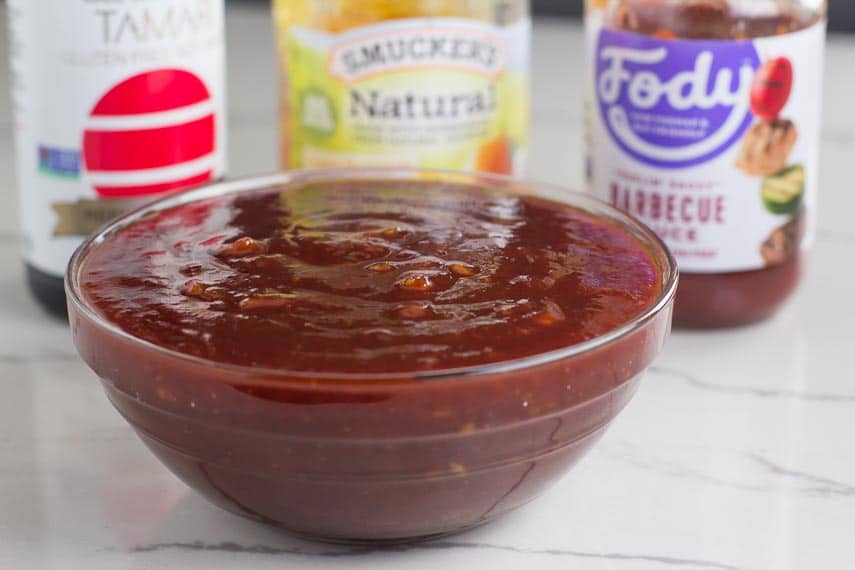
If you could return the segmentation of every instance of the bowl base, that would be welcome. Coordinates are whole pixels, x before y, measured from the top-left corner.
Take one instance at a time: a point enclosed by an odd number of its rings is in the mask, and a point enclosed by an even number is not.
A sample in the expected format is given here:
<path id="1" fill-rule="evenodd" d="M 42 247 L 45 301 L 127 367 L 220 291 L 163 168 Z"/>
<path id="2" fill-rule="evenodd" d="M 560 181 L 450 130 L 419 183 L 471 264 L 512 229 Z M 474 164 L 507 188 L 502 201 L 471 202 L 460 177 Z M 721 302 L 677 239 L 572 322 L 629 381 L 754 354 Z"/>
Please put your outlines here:
<path id="1" fill-rule="evenodd" d="M 493 522 L 496 517 L 489 518 L 460 528 L 419 536 L 388 538 L 353 538 L 324 536 L 292 530 L 279 525 L 273 525 L 286 533 L 300 539 L 320 543 L 344 546 L 371 548 L 386 548 L 394 550 L 395 547 L 428 542 L 438 540 L 470 531 Z"/>

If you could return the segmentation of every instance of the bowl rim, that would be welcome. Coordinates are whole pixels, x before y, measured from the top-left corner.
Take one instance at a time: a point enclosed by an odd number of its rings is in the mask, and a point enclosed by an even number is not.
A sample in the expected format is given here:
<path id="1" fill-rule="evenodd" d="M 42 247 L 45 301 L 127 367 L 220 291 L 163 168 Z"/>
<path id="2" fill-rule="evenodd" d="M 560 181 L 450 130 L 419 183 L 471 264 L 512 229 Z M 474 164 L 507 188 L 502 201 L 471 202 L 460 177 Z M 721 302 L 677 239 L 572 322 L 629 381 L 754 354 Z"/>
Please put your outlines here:
<path id="1" fill-rule="evenodd" d="M 628 214 L 588 194 L 569 190 L 559 185 L 535 180 L 487 173 L 422 168 L 345 167 L 341 168 L 303 169 L 258 176 L 248 176 L 215 182 L 195 188 L 170 194 L 134 209 L 116 218 L 91 235 L 76 249 L 69 262 L 63 279 L 70 312 L 75 311 L 106 334 L 120 338 L 144 349 L 190 364 L 251 377 L 284 380 L 317 380 L 353 382 L 364 388 L 390 381 L 435 380 L 450 378 L 485 376 L 534 368 L 587 354 L 612 344 L 638 331 L 656 319 L 674 300 L 679 280 L 679 270 L 673 254 L 657 234 L 641 222 Z M 558 349 L 515 359 L 463 367 L 433 370 L 371 373 L 355 372 L 323 372 L 297 371 L 280 368 L 234 364 L 183 353 L 137 337 L 104 318 L 85 302 L 78 279 L 89 253 L 109 239 L 113 235 L 148 215 L 197 201 L 282 186 L 282 190 L 295 189 L 307 184 L 351 180 L 363 181 L 391 181 L 400 180 L 461 183 L 499 188 L 521 194 L 527 193 L 569 205 L 610 221 L 636 237 L 649 251 L 662 272 L 662 288 L 656 300 L 638 315 L 623 325 L 586 341 Z"/>

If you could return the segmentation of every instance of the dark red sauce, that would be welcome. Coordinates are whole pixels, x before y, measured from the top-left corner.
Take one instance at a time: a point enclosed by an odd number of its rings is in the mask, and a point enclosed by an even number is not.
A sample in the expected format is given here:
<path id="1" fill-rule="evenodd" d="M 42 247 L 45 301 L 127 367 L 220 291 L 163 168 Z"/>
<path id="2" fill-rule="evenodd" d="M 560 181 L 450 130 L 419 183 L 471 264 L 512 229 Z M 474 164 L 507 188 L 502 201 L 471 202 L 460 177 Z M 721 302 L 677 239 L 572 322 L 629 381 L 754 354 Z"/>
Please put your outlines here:
<path id="1" fill-rule="evenodd" d="M 395 541 L 434 536 L 480 524 L 531 500 L 582 456 L 632 396 L 643 371 L 661 349 L 670 326 L 674 270 L 661 245 L 609 219 L 551 201 L 473 185 L 451 185 L 417 179 L 411 182 L 340 182 L 258 190 L 208 199 L 148 215 L 87 248 L 71 273 L 71 323 L 77 349 L 102 380 L 111 401 L 151 449 L 176 474 L 215 503 L 237 513 L 307 535 L 345 541 Z M 504 362 L 561 348 L 612 331 L 643 313 L 647 316 L 634 328 L 575 355 L 453 372 L 463 366 Z M 100 318 L 132 335 L 118 334 Z"/>
<path id="2" fill-rule="evenodd" d="M 808 27 L 819 21 L 819 16 L 810 10 L 780 1 L 773 11 L 767 9 L 758 11 L 739 6 L 731 0 L 684 0 L 677 2 L 670 0 L 621 0 L 609 14 L 609 26 L 646 35 L 653 35 L 664 38 L 707 39 L 743 39 L 772 36 L 794 32 Z"/>
<path id="3" fill-rule="evenodd" d="M 518 359 L 579 343 L 621 326 L 650 306 L 661 292 L 660 275 L 650 253 L 637 239 L 601 218 L 542 198 L 513 196 L 470 187 L 365 183 L 310 186 L 284 192 L 270 189 L 178 207 L 147 218 L 122 231 L 93 253 L 83 268 L 82 284 L 88 298 L 102 316 L 135 336 L 161 346 L 224 363 L 313 372 L 398 372 L 448 369 Z"/>

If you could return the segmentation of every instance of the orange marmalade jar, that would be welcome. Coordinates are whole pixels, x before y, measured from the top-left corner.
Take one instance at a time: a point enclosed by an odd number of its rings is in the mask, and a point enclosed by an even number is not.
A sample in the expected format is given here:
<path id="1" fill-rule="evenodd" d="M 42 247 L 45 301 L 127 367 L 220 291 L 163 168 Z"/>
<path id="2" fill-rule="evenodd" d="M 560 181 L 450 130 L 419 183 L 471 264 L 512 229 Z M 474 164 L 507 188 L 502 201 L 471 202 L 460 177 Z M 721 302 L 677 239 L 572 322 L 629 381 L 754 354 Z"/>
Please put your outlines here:
<path id="1" fill-rule="evenodd" d="M 824 0 L 591 0 L 587 7 L 590 84 L 587 109 L 589 149 L 588 178 L 593 193 L 644 221 L 664 239 L 678 260 L 682 276 L 675 307 L 676 326 L 706 328 L 746 325 L 769 318 L 795 290 L 800 279 L 804 253 L 813 241 L 817 186 L 819 123 L 826 16 Z"/>
<path id="2" fill-rule="evenodd" d="M 286 168 L 318 168 L 352 166 L 384 166 L 456 169 L 519 175 L 523 172 L 528 146 L 530 21 L 528 0 L 273 0 L 273 8 L 281 66 L 281 123 L 282 165 Z"/>

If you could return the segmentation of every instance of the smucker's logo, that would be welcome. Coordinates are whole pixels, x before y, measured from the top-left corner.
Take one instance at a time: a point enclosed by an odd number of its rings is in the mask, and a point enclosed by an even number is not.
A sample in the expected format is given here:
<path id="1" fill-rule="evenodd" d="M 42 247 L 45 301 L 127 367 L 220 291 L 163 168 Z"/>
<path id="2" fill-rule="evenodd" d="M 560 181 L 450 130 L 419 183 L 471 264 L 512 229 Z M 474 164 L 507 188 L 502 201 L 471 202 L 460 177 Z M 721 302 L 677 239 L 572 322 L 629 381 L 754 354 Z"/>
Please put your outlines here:
<path id="1" fill-rule="evenodd" d="M 356 81 L 377 74 L 419 68 L 442 68 L 466 71 L 494 78 L 505 70 L 507 62 L 507 52 L 504 39 L 486 29 L 473 29 L 470 23 L 466 28 L 451 26 L 433 26 L 428 23 L 413 22 L 412 27 L 402 29 L 398 26 L 387 30 L 376 30 L 369 35 L 361 34 L 345 40 L 333 49 L 330 55 L 329 66 L 333 75 L 346 82 Z"/>
<path id="2" fill-rule="evenodd" d="M 602 30 L 597 48 L 596 86 L 601 114 L 611 136 L 624 151 L 643 163 L 663 168 L 680 168 L 696 165 L 715 158 L 732 146 L 751 124 L 750 93 L 755 70 L 761 62 L 752 42 L 692 41 L 663 40 L 620 31 Z"/>

